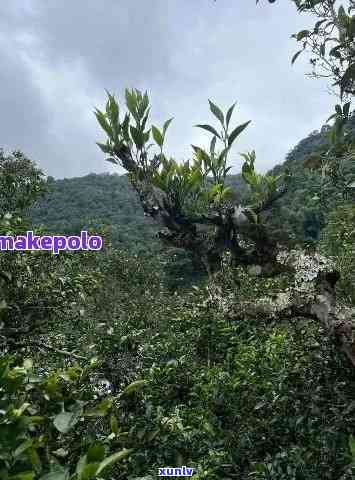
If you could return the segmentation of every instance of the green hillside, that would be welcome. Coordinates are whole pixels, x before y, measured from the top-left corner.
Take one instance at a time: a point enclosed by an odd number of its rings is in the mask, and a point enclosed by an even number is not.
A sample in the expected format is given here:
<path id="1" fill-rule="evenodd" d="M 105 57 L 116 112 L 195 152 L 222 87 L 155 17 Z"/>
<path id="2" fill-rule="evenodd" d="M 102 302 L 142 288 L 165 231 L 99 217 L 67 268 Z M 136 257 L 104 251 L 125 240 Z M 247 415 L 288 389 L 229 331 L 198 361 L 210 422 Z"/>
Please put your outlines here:
<path id="1" fill-rule="evenodd" d="M 44 225 L 48 232 L 60 234 L 74 234 L 89 226 L 96 228 L 103 225 L 108 225 L 114 242 L 117 246 L 122 245 L 133 249 L 148 245 L 153 245 L 155 241 L 156 226 L 149 218 L 145 217 L 136 194 L 130 186 L 125 175 L 109 174 L 90 174 L 86 176 L 59 180 L 55 180 L 49 177 L 48 181 L 49 193 L 32 209 L 32 217 L 36 225 Z"/>

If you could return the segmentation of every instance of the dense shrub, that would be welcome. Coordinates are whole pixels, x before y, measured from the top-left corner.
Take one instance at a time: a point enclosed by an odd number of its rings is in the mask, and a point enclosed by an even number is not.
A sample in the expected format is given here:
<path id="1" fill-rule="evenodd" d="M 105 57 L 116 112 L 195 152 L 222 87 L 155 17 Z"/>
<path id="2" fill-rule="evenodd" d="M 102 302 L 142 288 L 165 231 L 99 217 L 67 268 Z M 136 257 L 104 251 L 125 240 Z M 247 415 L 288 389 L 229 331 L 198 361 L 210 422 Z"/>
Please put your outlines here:
<path id="1" fill-rule="evenodd" d="M 341 276 L 339 283 L 339 292 L 346 300 L 355 302 L 355 203 L 349 203 L 347 204 L 342 204 L 331 213 L 328 223 L 322 234 L 320 246 L 320 250 L 326 254 L 335 257 L 337 266 Z"/>

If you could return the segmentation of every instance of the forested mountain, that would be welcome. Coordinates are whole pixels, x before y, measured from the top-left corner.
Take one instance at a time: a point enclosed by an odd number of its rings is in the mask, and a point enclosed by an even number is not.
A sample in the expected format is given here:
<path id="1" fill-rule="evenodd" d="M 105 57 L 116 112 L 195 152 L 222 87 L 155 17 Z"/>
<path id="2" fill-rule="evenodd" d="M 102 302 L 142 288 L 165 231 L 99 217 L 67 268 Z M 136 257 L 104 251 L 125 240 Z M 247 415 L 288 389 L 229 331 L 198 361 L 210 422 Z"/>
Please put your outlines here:
<path id="1" fill-rule="evenodd" d="M 318 194 L 322 189 L 322 173 L 318 170 L 314 171 L 308 167 L 314 157 L 330 147 L 329 135 L 330 129 L 329 125 L 324 125 L 321 130 L 312 132 L 298 143 L 287 155 L 284 163 L 273 168 L 270 172 L 275 175 L 282 173 L 287 169 L 291 174 L 288 190 L 284 197 L 273 205 L 269 217 L 274 226 L 278 229 L 280 234 L 286 234 L 286 237 L 296 242 L 311 241 L 318 240 L 322 229 L 326 222 L 326 216 L 338 203 L 344 201 L 338 189 L 328 190 L 326 198 L 321 203 Z M 345 173 L 347 177 L 355 178 L 355 163 L 353 159 L 349 159 L 344 165 Z M 353 115 L 348 122 L 347 127 L 352 139 L 355 139 L 355 116 Z"/>
<path id="2" fill-rule="evenodd" d="M 32 215 L 35 225 L 43 224 L 49 232 L 61 234 L 76 234 L 86 227 L 93 228 L 104 225 L 109 225 L 113 240 L 116 245 L 122 245 L 134 249 L 138 246 L 154 245 L 156 228 L 151 219 L 145 217 L 137 196 L 129 184 L 126 175 L 108 174 L 90 174 L 86 176 L 60 180 L 48 179 L 47 183 L 49 190 L 48 194 L 35 207 L 32 211 Z"/>

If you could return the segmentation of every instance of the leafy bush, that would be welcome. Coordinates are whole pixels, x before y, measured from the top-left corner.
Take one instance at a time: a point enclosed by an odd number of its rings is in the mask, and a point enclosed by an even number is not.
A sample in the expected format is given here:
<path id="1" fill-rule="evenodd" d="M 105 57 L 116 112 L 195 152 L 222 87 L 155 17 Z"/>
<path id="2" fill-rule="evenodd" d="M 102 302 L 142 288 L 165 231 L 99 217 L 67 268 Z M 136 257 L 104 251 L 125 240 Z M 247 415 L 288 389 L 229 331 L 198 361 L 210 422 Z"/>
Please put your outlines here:
<path id="1" fill-rule="evenodd" d="M 95 398 L 95 388 L 88 378 L 95 366 L 94 360 L 84 368 L 74 365 L 64 370 L 39 372 L 34 369 L 30 359 L 25 359 L 22 366 L 15 365 L 13 359 L 3 356 L 0 360 L 0 477 L 5 480 L 88 480 L 96 478 L 104 478 L 111 465 L 128 457 L 131 451 L 127 449 L 122 449 L 116 453 L 109 455 L 113 436 L 109 425 L 105 432 L 102 427 L 98 428 L 98 419 L 106 417 L 112 406 L 112 399 L 108 397 L 98 402 Z"/>
<path id="2" fill-rule="evenodd" d="M 335 257 L 336 263 L 341 276 L 340 280 L 338 284 L 339 293 L 349 301 L 355 302 L 355 204 L 350 203 L 341 205 L 330 214 L 328 223 L 322 234 L 320 249 L 325 254 Z"/>

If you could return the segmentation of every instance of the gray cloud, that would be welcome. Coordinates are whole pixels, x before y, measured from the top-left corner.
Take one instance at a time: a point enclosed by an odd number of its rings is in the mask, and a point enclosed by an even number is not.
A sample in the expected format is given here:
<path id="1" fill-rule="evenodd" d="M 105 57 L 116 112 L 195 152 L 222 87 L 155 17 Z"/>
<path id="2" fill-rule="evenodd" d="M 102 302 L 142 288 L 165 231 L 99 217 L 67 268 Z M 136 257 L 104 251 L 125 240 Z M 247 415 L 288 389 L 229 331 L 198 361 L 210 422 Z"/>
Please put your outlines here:
<path id="1" fill-rule="evenodd" d="M 11 55 L 11 45 L 0 36 L 0 63 L 2 67 L 0 70 L 0 95 L 1 129 L 2 147 L 22 148 L 32 150 L 36 143 L 43 141 L 38 137 L 38 132 L 45 130 L 48 119 L 49 113 L 42 102 L 40 91 L 32 81 L 28 70 L 26 66 L 19 57 Z"/>
<path id="2" fill-rule="evenodd" d="M 168 138 L 168 152 L 180 159 L 190 156 L 190 143 L 206 144 L 209 137 L 192 125 L 213 120 L 206 101 L 209 97 L 224 108 L 237 101 L 235 123 L 251 119 L 252 123 L 233 151 L 234 173 L 240 168 L 239 152 L 255 148 L 260 169 L 264 170 L 283 161 L 285 154 L 303 137 L 321 125 L 334 102 L 321 82 L 313 82 L 303 76 L 308 66 L 302 60 L 292 68 L 289 61 L 297 45 L 288 37 L 305 25 L 305 19 L 298 17 L 291 2 L 274 6 L 226 0 L 144 0 L 77 0 L 73 2 L 66 0 L 15 0 L 0 5 L 0 60 L 3 68 L 0 73 L 1 129 L 3 146 L 23 148 L 26 154 L 35 159 L 46 172 L 57 177 L 72 176 L 109 170 L 95 144 L 101 134 L 92 113 L 94 106 L 103 106 L 105 99 L 105 87 L 121 96 L 125 87 L 139 88 L 150 93 L 154 121 L 159 123 L 174 115 Z"/>

